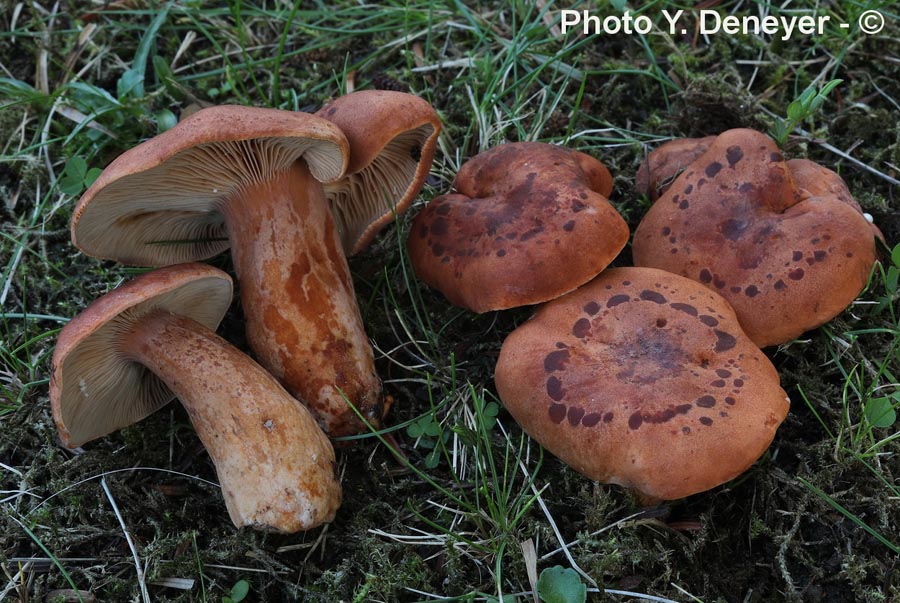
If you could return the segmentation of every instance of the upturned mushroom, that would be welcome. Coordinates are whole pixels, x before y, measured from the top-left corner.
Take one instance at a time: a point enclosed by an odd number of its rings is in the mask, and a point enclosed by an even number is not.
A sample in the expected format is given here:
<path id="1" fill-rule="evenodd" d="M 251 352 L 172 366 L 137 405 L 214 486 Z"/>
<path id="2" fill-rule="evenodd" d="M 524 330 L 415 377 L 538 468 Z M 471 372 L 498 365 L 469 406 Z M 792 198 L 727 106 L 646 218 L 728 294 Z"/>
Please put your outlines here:
<path id="1" fill-rule="evenodd" d="M 382 228 L 406 211 L 423 187 L 433 161 L 441 126 L 437 113 L 427 101 L 411 94 L 379 90 L 363 90 L 336 98 L 315 114 L 339 126 L 349 141 L 349 160 L 345 176 L 323 185 L 346 255 L 355 255 L 367 246 Z"/>
<path id="2" fill-rule="evenodd" d="M 773 140 L 754 130 L 739 129 L 726 132 L 713 139 L 697 140 L 693 159 L 664 191 L 637 227 L 633 243 L 634 265 L 659 268 L 694 279 L 725 297 L 733 306 L 745 332 L 759 347 L 784 343 L 830 320 L 848 306 L 863 288 L 875 260 L 877 230 L 868 221 L 838 175 L 810 161 L 799 159 L 785 161 Z M 666 174 L 672 175 L 678 167 L 665 159 L 668 144 L 651 153 L 648 163 L 669 166 L 649 176 L 650 195 Z M 674 147 L 681 154 L 686 142 Z"/>
<path id="3" fill-rule="evenodd" d="M 614 259 L 628 241 L 629 227 L 608 200 L 612 187 L 612 176 L 599 161 L 583 153 L 544 143 L 523 142 L 500 145 L 476 156 L 463 165 L 453 183 L 454 192 L 433 199 L 414 219 L 408 242 L 411 264 L 421 280 L 443 293 L 453 303 L 478 313 L 544 302 L 572 290 L 596 276 Z"/>
<path id="4" fill-rule="evenodd" d="M 617 268 L 606 270 L 589 284 L 540 307 L 532 318 L 512 332 L 503 343 L 495 373 L 496 388 L 503 403 L 522 428 L 550 452 L 590 479 L 623 486 L 637 492 L 647 502 L 676 499 L 716 487 L 745 471 L 765 452 L 790 404 L 770 360 L 743 334 L 733 310 L 721 296 L 684 277 L 649 268 Z"/>
<path id="5" fill-rule="evenodd" d="M 235 525 L 286 532 L 309 529 L 333 519 L 341 499 L 333 448 L 311 415 L 264 369 L 213 332 L 232 301 L 231 279 L 223 271 L 201 264 L 182 264 L 143 274 L 97 300 L 62 328 L 53 357 L 50 385 L 51 407 L 63 444 L 76 447 L 143 419 L 177 396 L 185 407 L 197 433 L 215 465 L 228 513 Z"/>
<path id="6" fill-rule="evenodd" d="M 159 266 L 208 258 L 230 248 L 238 279 L 248 342 L 260 363 L 283 383 L 290 393 L 308 405 L 327 432 L 335 437 L 365 429 L 346 399 L 374 424 L 383 417 L 381 385 L 356 301 L 350 273 L 321 183 L 343 177 L 348 159 L 348 142 L 338 127 L 324 119 L 309 114 L 249 107 L 221 106 L 200 110 L 173 128 L 122 154 L 111 163 L 81 198 L 72 215 L 72 241 L 86 254 L 134 265 Z"/>

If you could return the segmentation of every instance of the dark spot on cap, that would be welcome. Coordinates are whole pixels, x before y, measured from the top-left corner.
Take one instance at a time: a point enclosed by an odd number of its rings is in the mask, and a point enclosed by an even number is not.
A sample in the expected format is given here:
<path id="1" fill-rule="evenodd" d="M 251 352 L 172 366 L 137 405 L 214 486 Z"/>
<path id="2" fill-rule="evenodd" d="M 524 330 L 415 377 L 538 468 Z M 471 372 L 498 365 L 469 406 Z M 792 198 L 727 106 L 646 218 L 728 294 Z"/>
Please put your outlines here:
<path id="1" fill-rule="evenodd" d="M 817 245 L 820 241 L 821 240 L 817 237 L 812 239 L 811 238 L 810 243 L 813 245 Z"/>
<path id="2" fill-rule="evenodd" d="M 628 295 L 620 294 L 614 296 L 610 298 L 606 304 L 607 308 L 611 308 L 616 306 L 630 301 L 630 297 Z"/>
<path id="3" fill-rule="evenodd" d="M 683 194 L 690 194 L 693 190 L 693 186 L 692 184 L 688 184 L 685 188 L 683 192 L 685 193 Z"/>
<path id="4" fill-rule="evenodd" d="M 739 162 L 743 157 L 743 152 L 739 145 L 734 145 L 729 147 L 726 151 L 726 158 L 729 164 L 729 167 L 734 168 L 735 164 Z"/>
<path id="5" fill-rule="evenodd" d="M 544 368 L 545 372 L 549 373 L 562 370 L 569 359 L 570 354 L 568 349 L 562 349 L 551 352 L 544 358 Z"/>
<path id="6" fill-rule="evenodd" d="M 433 221 L 431 228 L 433 234 L 437 236 L 442 236 L 448 233 L 448 224 L 446 220 L 442 217 L 438 217 Z"/>
<path id="7" fill-rule="evenodd" d="M 715 371 L 717 375 L 718 376 L 722 378 L 726 378 L 731 376 L 731 372 L 725 369 L 718 369 Z"/>
<path id="8" fill-rule="evenodd" d="M 505 249 L 501 248 L 496 253 L 497 256 L 500 257 L 504 257 L 507 253 L 507 251 Z"/>
<path id="9" fill-rule="evenodd" d="M 736 401 L 734 397 L 728 396 L 729 397 L 725 397 L 725 403 L 729 405 L 734 405 Z"/>
<path id="10" fill-rule="evenodd" d="M 445 250 L 444 246 L 439 243 L 436 243 L 431 247 L 433 255 L 437 256 L 441 256 L 445 254 Z"/>
<path id="11" fill-rule="evenodd" d="M 787 286 L 783 280 L 779 279 L 774 285 L 774 289 L 780 291 L 786 289 Z"/>
<path id="12" fill-rule="evenodd" d="M 571 206 L 572 212 L 577 213 L 583 211 L 587 206 L 583 203 L 580 201 L 574 200 Z"/>
<path id="13" fill-rule="evenodd" d="M 712 419 L 708 417 L 700 417 L 699 419 L 700 423 L 706 426 L 711 426 L 713 423 L 713 419 Z"/>
<path id="14" fill-rule="evenodd" d="M 628 421 L 628 425 L 631 430 L 635 430 L 639 429 L 643 422 L 643 419 L 640 412 L 635 412 L 630 416 Z"/>
<path id="15" fill-rule="evenodd" d="M 591 413 L 584 415 L 580 423 L 586 427 L 594 427 L 599 423 L 601 419 L 601 415 L 598 413 Z"/>
<path id="16" fill-rule="evenodd" d="M 538 225 L 522 234 L 519 238 L 520 241 L 527 241 L 536 236 L 544 231 L 543 225 Z"/>
<path id="17" fill-rule="evenodd" d="M 715 317 L 707 315 L 702 315 L 697 319 L 705 325 L 710 327 L 714 327 L 718 325 L 719 321 Z"/>
<path id="18" fill-rule="evenodd" d="M 738 240 L 742 235 L 749 225 L 749 221 L 745 219 L 728 219 L 720 224 L 719 229 L 723 237 L 732 241 Z"/>
<path id="19" fill-rule="evenodd" d="M 569 423 L 573 426 L 577 426 L 585 414 L 585 410 L 580 407 L 570 407 L 568 410 L 568 417 Z"/>
<path id="20" fill-rule="evenodd" d="M 713 277 L 711 272 L 706 268 L 705 268 L 700 271 L 699 275 L 699 279 L 701 283 L 707 284 L 712 282 Z"/>
<path id="21" fill-rule="evenodd" d="M 848 252 L 844 255 L 848 258 L 850 258 L 854 257 L 854 256 L 853 252 Z"/>
<path id="22" fill-rule="evenodd" d="M 669 227 L 665 227 L 662 229 L 662 233 L 665 237 L 666 236 L 670 235 L 671 231 L 671 228 Z"/>
<path id="23" fill-rule="evenodd" d="M 664 296 L 657 292 L 649 290 L 643 290 L 640 294 L 640 298 L 645 301 L 648 301 L 659 304 L 664 304 L 668 301 Z"/>
<path id="24" fill-rule="evenodd" d="M 611 422 L 615 415 L 611 412 L 607 412 L 603 415 L 603 419 L 602 419 L 604 423 L 608 423 Z"/>
<path id="25" fill-rule="evenodd" d="M 669 242 L 674 244 L 677 240 L 677 237 L 673 235 L 669 237 Z"/>
<path id="26" fill-rule="evenodd" d="M 691 433 L 691 428 L 687 426 L 683 426 L 682 429 L 682 433 L 685 435 L 687 435 Z"/>
<path id="27" fill-rule="evenodd" d="M 435 209 L 435 213 L 442 216 L 447 216 L 451 212 L 452 208 L 449 203 L 442 203 Z"/>
<path id="28" fill-rule="evenodd" d="M 697 308 L 689 304 L 677 302 L 669 305 L 673 308 L 678 311 L 684 312 L 692 316 L 696 317 L 698 314 Z"/>
<path id="29" fill-rule="evenodd" d="M 575 225 L 575 221 L 574 220 L 570 220 L 563 225 L 563 229 L 568 232 L 570 232 L 574 229 Z"/>
<path id="30" fill-rule="evenodd" d="M 735 379 L 733 382 L 734 386 L 737 387 L 741 387 L 744 385 L 744 381 L 741 379 Z"/>
<path id="31" fill-rule="evenodd" d="M 662 318 L 658 318 L 656 321 L 656 326 L 659 328 L 664 328 L 667 324 L 667 323 L 666 319 Z"/>
<path id="32" fill-rule="evenodd" d="M 726 283 L 723 279 L 721 279 L 717 274 L 713 274 L 713 283 L 716 288 L 721 289 L 725 287 Z"/>
<path id="33" fill-rule="evenodd" d="M 590 332 L 591 328 L 591 322 L 586 318 L 580 318 L 574 324 L 572 332 L 574 336 L 580 339 L 584 339 Z"/>
<path id="34" fill-rule="evenodd" d="M 419 229 L 419 230 L 418 234 L 419 238 L 426 238 L 428 234 L 429 230 L 427 224 L 423 224 Z"/>
<path id="35" fill-rule="evenodd" d="M 562 382 L 555 376 L 551 376 L 546 383 L 546 388 L 548 396 L 555 401 L 559 402 L 565 395 L 565 390 L 562 386 Z"/>
<path id="36" fill-rule="evenodd" d="M 600 308 L 599 304 L 595 301 L 591 301 L 584 305 L 583 310 L 590 315 L 595 315 L 599 312 Z"/>
<path id="37" fill-rule="evenodd" d="M 801 251 L 794 251 L 792 255 L 792 260 L 795 261 L 800 261 L 803 257 L 803 252 Z"/>
<path id="38" fill-rule="evenodd" d="M 748 297 L 752 298 L 759 294 L 759 292 L 758 288 L 754 285 L 750 285 L 745 289 L 745 293 Z"/>
<path id="39" fill-rule="evenodd" d="M 741 292 L 742 288 L 739 286 L 734 286 L 730 287 L 730 289 L 731 292 L 737 294 Z"/>
<path id="40" fill-rule="evenodd" d="M 686 209 L 690 206 L 688 200 L 683 200 L 678 204 L 679 209 Z"/>
<path id="41" fill-rule="evenodd" d="M 784 159 L 783 155 L 779 152 L 772 152 L 770 155 L 770 161 L 773 162 L 780 162 L 784 160 Z"/>
<path id="42" fill-rule="evenodd" d="M 564 420 L 566 416 L 566 406 L 562 404 L 553 403 L 549 408 L 548 413 L 549 417 L 552 422 L 556 424 L 560 424 Z"/>
<path id="43" fill-rule="evenodd" d="M 823 250 L 818 250 L 814 252 L 814 256 L 815 260 L 819 262 L 824 261 L 827 255 L 827 252 Z"/>
<path id="44" fill-rule="evenodd" d="M 726 383 L 724 380 L 718 380 L 711 382 L 710 386 L 720 388 L 725 387 Z"/>
<path id="45" fill-rule="evenodd" d="M 715 329 L 714 332 L 717 338 L 717 342 L 715 348 L 715 352 L 722 352 L 727 351 L 735 347 L 737 342 L 735 337 L 723 331 Z"/>
<path id="46" fill-rule="evenodd" d="M 802 268 L 798 268 L 793 270 L 788 273 L 788 277 L 792 280 L 801 280 L 804 276 L 805 272 Z"/>
<path id="47" fill-rule="evenodd" d="M 706 408 L 711 408 L 715 406 L 717 400 L 713 396 L 705 395 L 696 400 L 695 404 L 699 407 Z"/>
<path id="48" fill-rule="evenodd" d="M 746 182 L 742 183 L 738 189 L 739 192 L 743 194 L 749 193 L 754 187 L 753 183 Z"/>
<path id="49" fill-rule="evenodd" d="M 722 168 L 722 164 L 716 161 L 714 161 L 708 165 L 705 169 L 705 174 L 711 178 L 717 175 Z"/>

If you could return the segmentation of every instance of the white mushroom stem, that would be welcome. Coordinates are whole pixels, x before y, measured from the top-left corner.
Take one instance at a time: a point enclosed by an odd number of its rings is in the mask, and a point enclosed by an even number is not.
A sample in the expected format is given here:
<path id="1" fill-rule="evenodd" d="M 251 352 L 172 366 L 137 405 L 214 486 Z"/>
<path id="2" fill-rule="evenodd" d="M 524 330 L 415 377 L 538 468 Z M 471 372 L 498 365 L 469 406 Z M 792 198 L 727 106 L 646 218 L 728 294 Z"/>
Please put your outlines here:
<path id="1" fill-rule="evenodd" d="M 121 353 L 144 366 L 167 384 L 187 409 L 197 434 L 214 462 L 230 517 L 237 527 L 248 526 L 290 533 L 311 528 L 332 519 L 340 502 L 340 486 L 336 477 L 334 450 L 307 410 L 302 407 L 259 365 L 204 326 L 188 318 L 156 310 L 134 321 L 121 343 Z"/>
<path id="2" fill-rule="evenodd" d="M 288 169 L 265 181 L 244 186 L 227 199 L 223 208 L 236 272 L 238 279 L 248 341 L 260 363 L 283 383 L 288 391 L 307 404 L 327 432 L 333 436 L 357 433 L 366 429 L 345 400 L 350 402 L 372 422 L 378 424 L 384 412 L 381 385 L 374 368 L 373 352 L 363 326 L 346 259 L 320 183 L 313 178 L 304 161 L 298 160 Z"/>

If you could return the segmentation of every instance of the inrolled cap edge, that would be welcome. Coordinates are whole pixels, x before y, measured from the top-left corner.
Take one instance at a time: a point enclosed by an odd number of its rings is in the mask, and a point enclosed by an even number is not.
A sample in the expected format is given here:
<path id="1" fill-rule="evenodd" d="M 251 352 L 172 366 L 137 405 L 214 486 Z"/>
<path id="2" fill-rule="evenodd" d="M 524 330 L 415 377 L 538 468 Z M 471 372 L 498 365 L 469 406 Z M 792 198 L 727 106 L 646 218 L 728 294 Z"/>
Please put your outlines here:
<path id="1" fill-rule="evenodd" d="M 326 195 L 338 228 L 345 253 L 353 255 L 364 249 L 384 226 L 406 210 L 421 190 L 432 164 L 442 123 L 434 109 L 427 101 L 411 94 L 380 90 L 363 90 L 337 98 L 315 113 L 337 125 L 349 140 L 350 157 L 346 176 L 325 186 Z"/>
<path id="2" fill-rule="evenodd" d="M 182 264 L 146 273 L 97 299 L 62 328 L 53 354 L 50 383 L 51 410 L 63 444 L 74 447 L 139 421 L 170 401 L 174 397 L 167 386 L 140 365 L 129 360 L 126 352 L 116 349 L 116 343 L 130 322 L 152 310 L 158 309 L 184 315 L 214 330 L 222 319 L 232 300 L 232 281 L 226 273 L 205 264 Z"/>

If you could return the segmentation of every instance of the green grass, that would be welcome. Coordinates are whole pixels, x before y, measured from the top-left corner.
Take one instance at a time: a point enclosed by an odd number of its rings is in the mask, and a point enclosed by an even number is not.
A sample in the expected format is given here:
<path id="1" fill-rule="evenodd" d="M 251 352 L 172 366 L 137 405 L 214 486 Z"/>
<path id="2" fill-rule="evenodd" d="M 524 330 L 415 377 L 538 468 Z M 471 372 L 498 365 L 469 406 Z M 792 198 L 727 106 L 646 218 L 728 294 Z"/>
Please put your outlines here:
<path id="1" fill-rule="evenodd" d="M 721 2 L 717 11 L 803 15 L 818 5 L 833 18 L 824 35 L 780 41 L 750 36 L 672 36 L 664 29 L 661 8 L 691 8 L 670 2 L 631 3 L 661 27 L 646 35 L 557 36 L 559 8 L 589 8 L 585 3 L 385 1 L 377 5 L 352 2 L 172 2 L 52 3 L 0 2 L 0 300 L 0 581 L 0 600 L 38 601 L 57 589 L 76 589 L 104 601 L 140 600 L 143 581 L 153 602 L 238 600 L 281 601 L 531 601 L 536 574 L 557 565 L 573 569 L 587 587 L 587 601 L 819 601 L 871 603 L 900 600 L 897 560 L 900 543 L 900 425 L 900 334 L 898 295 L 900 208 L 894 183 L 900 160 L 900 14 L 893 2 Z M 730 485 L 649 510 L 619 488 L 594 484 L 565 467 L 522 433 L 496 399 L 492 369 L 504 337 L 531 314 L 529 309 L 475 315 L 454 307 L 416 279 L 404 251 L 412 217 L 431 197 L 447 191 L 458 167 L 475 153 L 506 141 L 536 140 L 565 144 L 604 160 L 616 179 L 612 201 L 634 229 L 648 205 L 634 190 L 633 174 L 646 152 L 672 137 L 705 135 L 741 125 L 772 131 L 805 89 L 843 80 L 814 111 L 791 121 L 784 149 L 837 170 L 886 235 L 887 250 L 860 299 L 836 320 L 788 345 L 768 350 L 794 405 L 765 459 Z M 332 525 L 290 537 L 234 530 L 214 486 L 215 474 L 182 410 L 172 406 L 75 454 L 60 447 L 49 409 L 48 382 L 53 345 L 60 327 L 94 299 L 138 271 L 78 254 L 68 239 L 68 222 L 78 194 L 115 155 L 166 128 L 191 104 L 233 103 L 310 111 L 347 90 L 389 85 L 421 95 L 436 107 L 445 125 L 429 183 L 415 205 L 350 265 L 386 392 L 395 400 L 385 432 L 348 439 L 338 451 L 345 503 Z M 873 37 L 836 26 L 874 8 L 885 12 L 886 29 Z M 219 332 L 244 347 L 240 310 L 233 309 Z M 401 459 L 382 443 L 387 432 L 399 443 Z M 618 12 L 613 1 L 595 8 L 601 18 Z M 230 271 L 228 258 L 212 261 Z M 628 249 L 616 264 L 630 264 Z"/>

